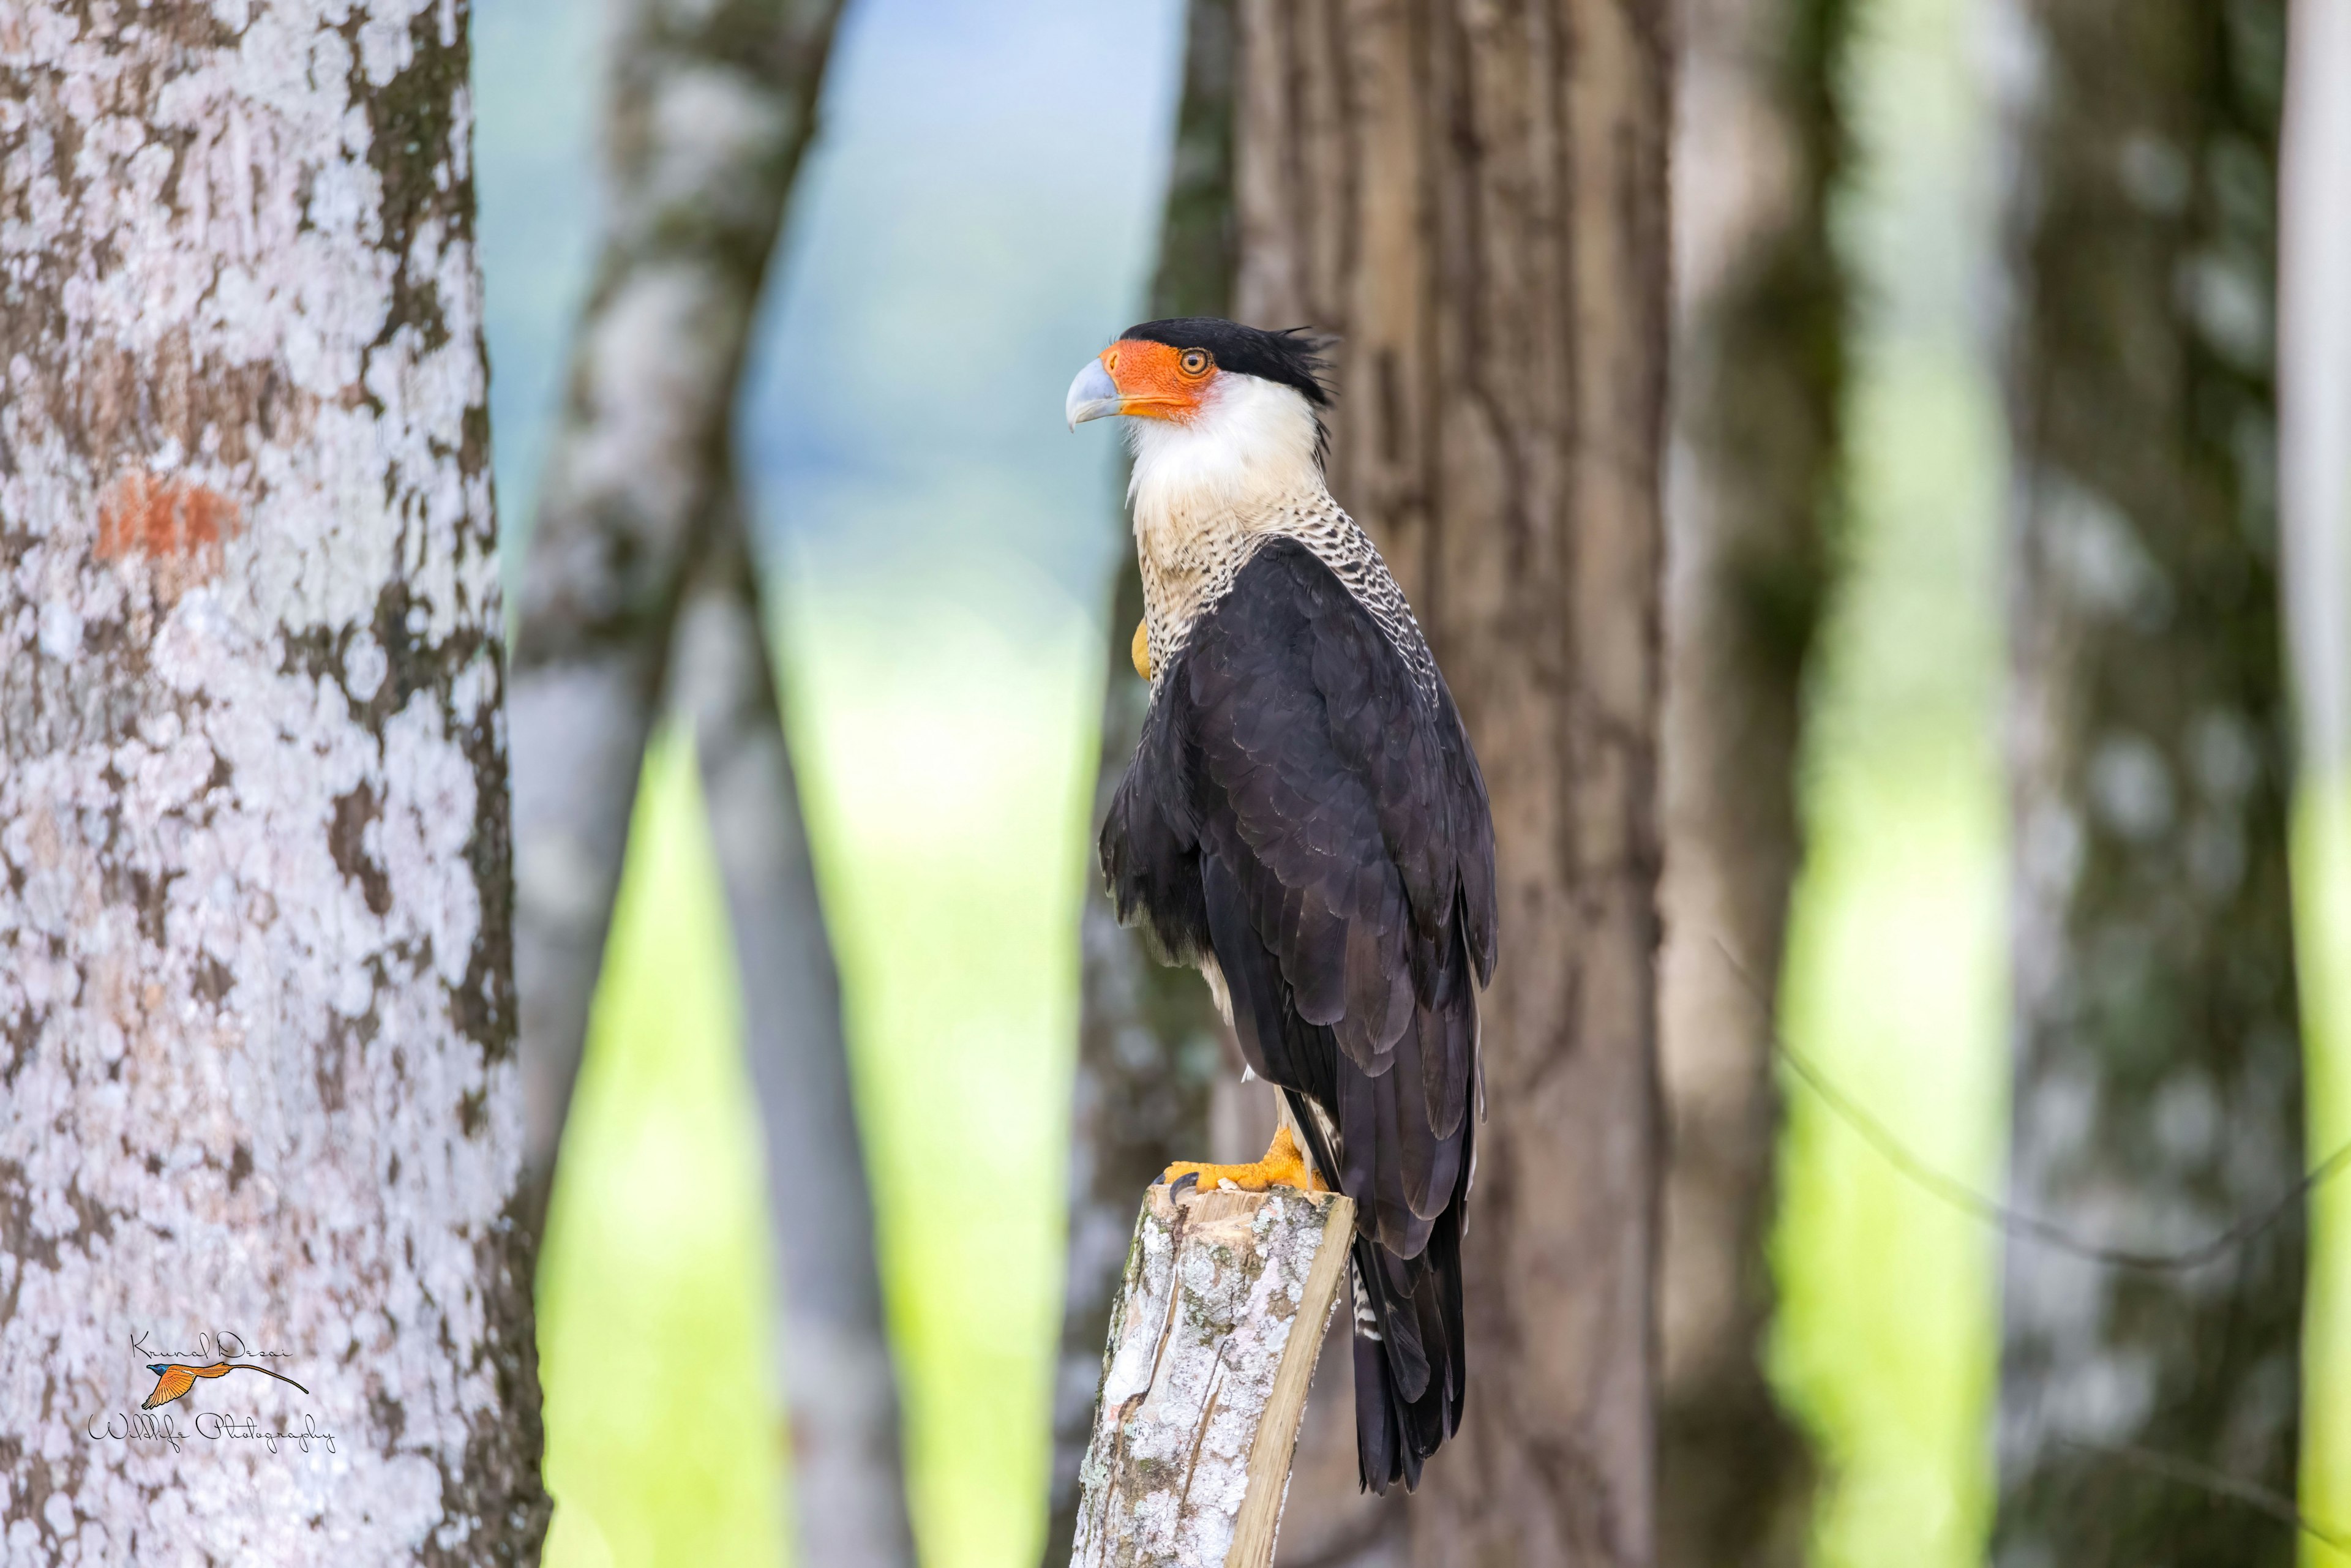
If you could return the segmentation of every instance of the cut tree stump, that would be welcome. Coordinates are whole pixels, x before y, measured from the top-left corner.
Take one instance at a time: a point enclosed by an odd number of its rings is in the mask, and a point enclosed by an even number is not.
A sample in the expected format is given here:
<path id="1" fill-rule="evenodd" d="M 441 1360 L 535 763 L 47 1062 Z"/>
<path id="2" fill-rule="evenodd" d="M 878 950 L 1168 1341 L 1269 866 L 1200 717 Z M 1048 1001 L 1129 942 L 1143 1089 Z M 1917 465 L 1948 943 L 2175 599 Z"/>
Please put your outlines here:
<path id="1" fill-rule="evenodd" d="M 1092 1436 L 1080 1472 L 1081 1494 L 1071 1568 L 1266 1568 L 1270 1563 L 1299 1424 L 1315 1361 L 1345 1271 L 1354 1209 L 1344 1196 L 1282 1188 L 1263 1192 L 1173 1190 L 1162 1184 L 1148 1190 L 1113 1315 Z"/>

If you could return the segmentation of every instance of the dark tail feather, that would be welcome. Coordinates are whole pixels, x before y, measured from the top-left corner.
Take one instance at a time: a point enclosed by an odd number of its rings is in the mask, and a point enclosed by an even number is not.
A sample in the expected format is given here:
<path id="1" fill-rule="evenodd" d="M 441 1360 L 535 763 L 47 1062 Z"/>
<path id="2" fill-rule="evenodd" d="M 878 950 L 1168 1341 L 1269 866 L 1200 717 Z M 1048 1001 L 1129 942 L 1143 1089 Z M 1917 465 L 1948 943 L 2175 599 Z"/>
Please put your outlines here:
<path id="1" fill-rule="evenodd" d="M 1458 1427 L 1465 1390 L 1466 1366 L 1458 1224 L 1465 1190 L 1458 1190 L 1455 1202 L 1436 1218 L 1424 1253 L 1409 1260 L 1387 1253 L 1360 1229 L 1352 1245 L 1353 1354 L 1361 1485 L 1378 1494 L 1401 1481 L 1408 1490 L 1416 1487 L 1424 1462 Z M 1329 1173 L 1336 1169 L 1322 1129 L 1300 1094 L 1286 1091 L 1292 1113 L 1319 1169 Z M 1468 1186 L 1468 1164 L 1466 1150 L 1457 1187 Z"/>
<path id="2" fill-rule="evenodd" d="M 1397 1409 L 1381 1342 L 1364 1336 L 1358 1324 L 1352 1337 L 1355 1416 L 1357 1428 L 1360 1482 L 1364 1489 L 1384 1492 L 1386 1486 L 1404 1473 L 1405 1447 L 1397 1419 Z"/>

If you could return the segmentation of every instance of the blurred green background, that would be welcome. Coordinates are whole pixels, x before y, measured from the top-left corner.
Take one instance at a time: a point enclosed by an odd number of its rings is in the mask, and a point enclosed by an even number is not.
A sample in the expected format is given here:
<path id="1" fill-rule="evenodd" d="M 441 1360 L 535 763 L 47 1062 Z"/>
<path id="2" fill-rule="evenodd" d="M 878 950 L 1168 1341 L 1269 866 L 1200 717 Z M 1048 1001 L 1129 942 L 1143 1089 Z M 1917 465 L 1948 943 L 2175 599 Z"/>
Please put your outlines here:
<path id="1" fill-rule="evenodd" d="M 1832 215 L 1860 298 L 1850 393 L 1843 579 L 1823 635 L 1800 767 L 1807 855 L 1794 896 L 1782 1018 L 1788 1039 L 1929 1165 L 1986 1192 L 2000 1189 L 2006 1121 L 2002 783 L 1995 735 L 2002 666 L 1999 568 L 2005 484 L 2002 422 L 1985 306 L 1997 265 L 1993 124 L 1970 51 L 1983 9 L 1964 0 L 1893 0 L 1859 8 L 1848 95 L 1857 165 Z M 1782 1301 L 1770 1362 L 1774 1379 L 1813 1431 L 1832 1478 L 1815 1513 L 1813 1562 L 1847 1568 L 1900 1563 L 1951 1568 L 1981 1561 L 1993 1498 L 1990 1419 L 1997 1361 L 2000 1237 L 1902 1178 L 1851 1129 L 1783 1072 L 1782 1210 L 1772 1261 Z"/>
<path id="2" fill-rule="evenodd" d="M 1029 1568 L 1041 1534 L 1080 900 L 1093 888 L 1085 831 L 1106 579 L 1120 526 L 1108 436 L 1063 431 L 1059 402 L 1070 371 L 1136 313 L 1152 256 L 1181 38 L 1176 0 L 853 0 L 831 70 L 819 148 L 802 182 L 739 430 L 784 610 L 776 637 L 822 885 L 840 956 L 903 1388 L 914 1515 L 925 1562 L 945 1568 Z M 1864 8 L 1848 84 L 1858 155 L 1836 226 L 1865 297 L 1855 361 L 1845 579 L 1825 634 L 1802 766 L 1810 852 L 1797 897 L 1783 1018 L 1788 1036 L 1936 1169 L 1997 1190 L 2005 1112 L 1998 543 L 2005 477 L 1994 364 L 1995 110 L 1985 92 L 1986 8 L 1969 0 L 1883 0 Z M 790 1500 L 773 1495 L 758 1150 L 712 852 L 687 758 L 667 744 L 653 756 L 549 1230 L 540 1317 L 557 1565 L 775 1563 Z M 1834 1469 L 1813 1529 L 1821 1564 L 1979 1563 L 1989 1521 L 1999 1238 L 1917 1189 L 1791 1082 L 1772 1371 Z M 594 235 L 598 14 L 558 0 L 476 0 L 478 156 L 498 479 L 510 559 L 518 552 Z M 2351 811 L 2342 789 L 2308 792 L 2300 832 L 2314 1152 L 2351 1138 L 2351 1076 L 2329 1066 L 2346 1017 Z M 2325 1197 L 2313 1259 L 2305 1506 L 2321 1518 L 2351 1518 L 2351 1424 L 2320 1391 L 2346 1386 L 2334 1305 L 2351 1296 L 2351 1197 Z"/>

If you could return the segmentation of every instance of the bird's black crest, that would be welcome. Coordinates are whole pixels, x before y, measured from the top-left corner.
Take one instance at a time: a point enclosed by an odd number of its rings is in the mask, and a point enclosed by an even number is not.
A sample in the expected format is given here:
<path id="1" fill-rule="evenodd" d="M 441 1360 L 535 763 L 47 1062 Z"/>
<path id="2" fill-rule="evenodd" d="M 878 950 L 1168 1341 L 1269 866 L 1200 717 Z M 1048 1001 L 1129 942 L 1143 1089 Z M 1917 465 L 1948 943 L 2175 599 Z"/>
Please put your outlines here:
<path id="1" fill-rule="evenodd" d="M 1251 375 L 1297 389 L 1319 410 L 1331 404 L 1331 392 L 1321 375 L 1328 364 L 1322 354 L 1325 340 L 1302 327 L 1270 331 L 1217 318 L 1197 317 L 1162 319 L 1131 326 L 1121 335 L 1123 339 L 1154 341 L 1179 349 L 1199 348 L 1210 352 L 1218 370 Z"/>

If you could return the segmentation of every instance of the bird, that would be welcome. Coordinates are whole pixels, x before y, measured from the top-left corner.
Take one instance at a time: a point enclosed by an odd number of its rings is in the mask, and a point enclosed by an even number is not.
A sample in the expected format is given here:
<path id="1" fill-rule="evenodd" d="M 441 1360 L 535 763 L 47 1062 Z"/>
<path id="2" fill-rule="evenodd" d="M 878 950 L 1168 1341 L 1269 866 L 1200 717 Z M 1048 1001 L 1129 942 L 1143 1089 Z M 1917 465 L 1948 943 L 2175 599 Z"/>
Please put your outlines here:
<path id="1" fill-rule="evenodd" d="M 1417 1487 L 1424 1464 L 1459 1427 L 1467 1385 L 1461 1239 L 1483 1103 L 1479 1001 L 1497 962 L 1498 920 L 1490 805 L 1474 749 L 1417 620 L 1373 541 L 1332 497 L 1326 482 L 1328 388 L 1323 341 L 1303 328 L 1271 331 L 1213 318 L 1176 318 L 1133 325 L 1078 372 L 1064 403 L 1069 424 L 1121 416 L 1134 461 L 1128 497 L 1145 601 L 1132 657 L 1151 692 L 1137 748 L 1107 810 L 1098 846 L 1106 887 L 1122 923 L 1141 927 L 1165 960 L 1199 967 L 1253 1074 L 1279 1090 L 1280 1126 L 1265 1159 L 1239 1167 L 1178 1162 L 1162 1179 L 1242 1187 L 1336 1186 L 1356 1207 L 1350 1260 L 1359 1480 L 1370 1491 Z"/>
<path id="2" fill-rule="evenodd" d="M 178 1400 L 192 1389 L 198 1379 L 216 1379 L 236 1370 L 258 1372 L 287 1383 L 307 1395 L 308 1389 L 289 1377 L 256 1364 L 224 1361 L 200 1366 L 173 1364 L 149 1364 L 147 1369 L 158 1377 L 157 1385 L 141 1405 L 141 1410 L 152 1410 Z"/>

